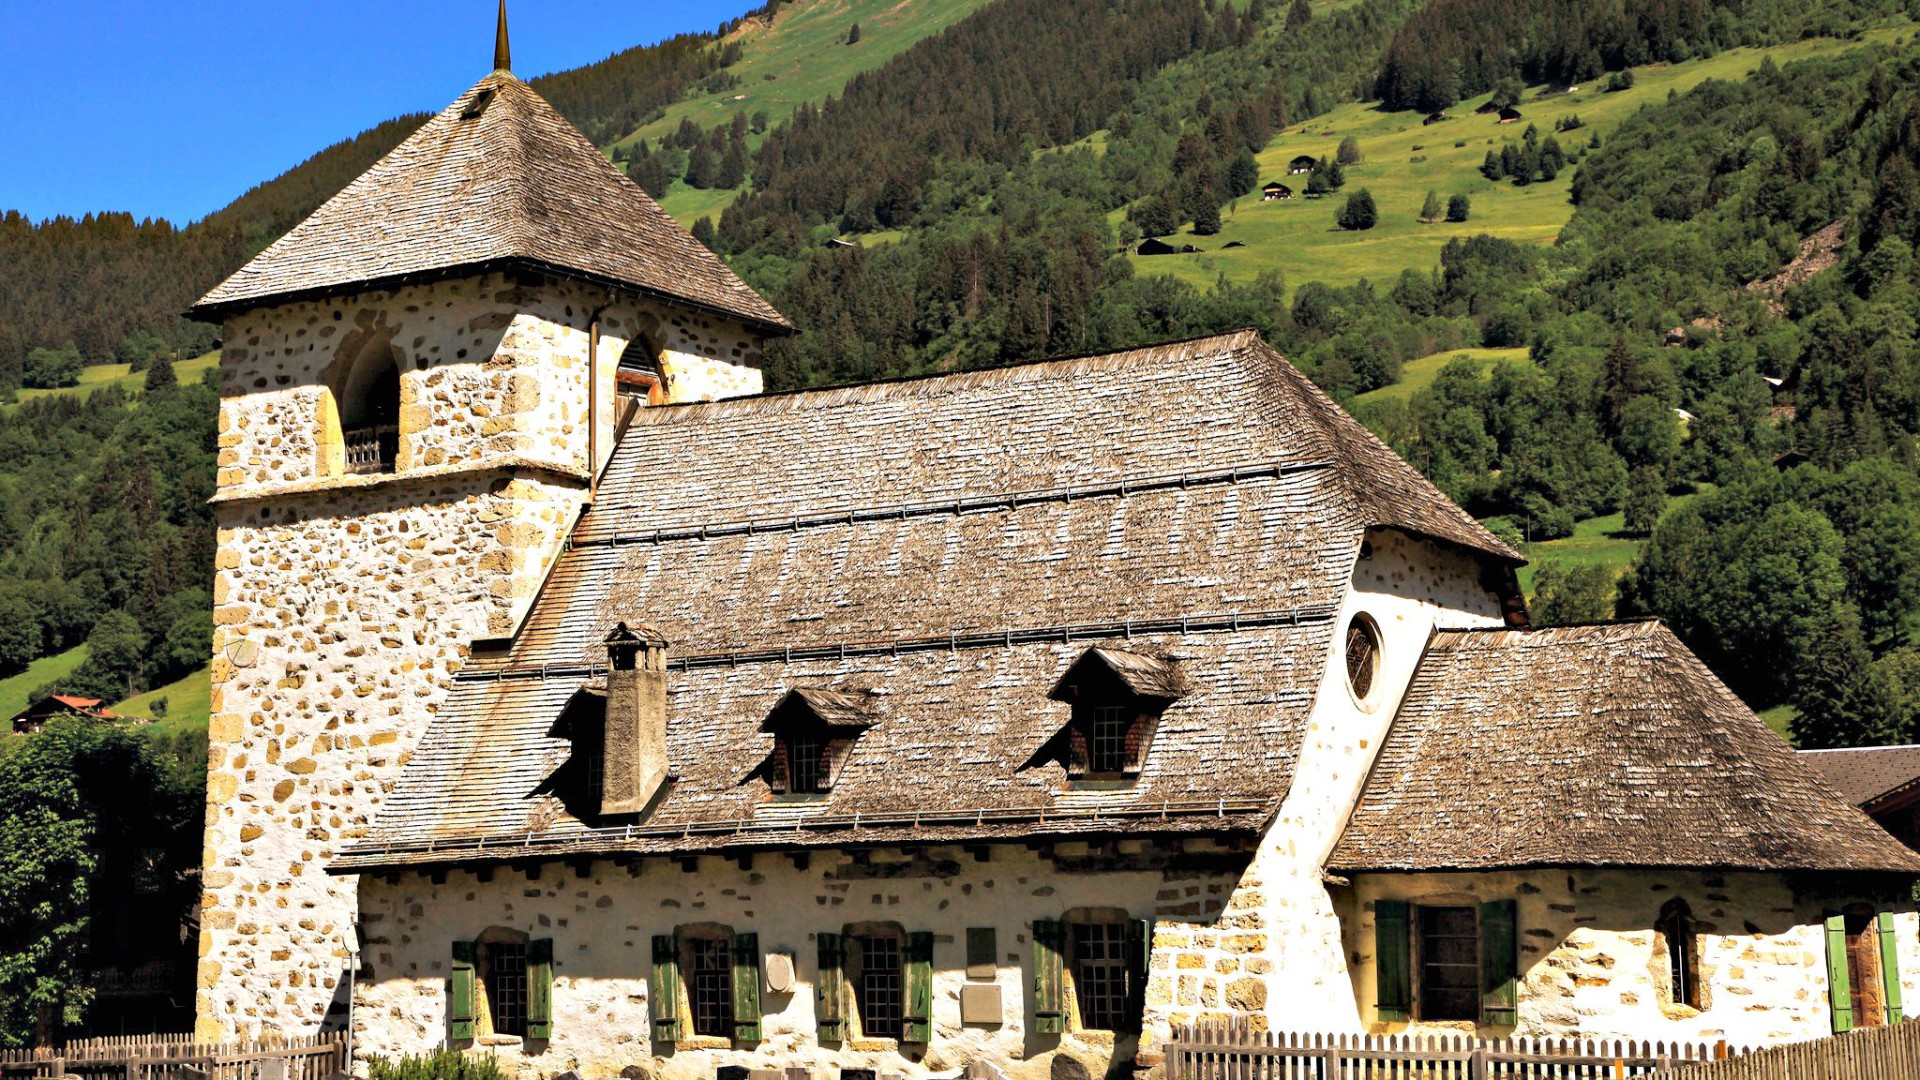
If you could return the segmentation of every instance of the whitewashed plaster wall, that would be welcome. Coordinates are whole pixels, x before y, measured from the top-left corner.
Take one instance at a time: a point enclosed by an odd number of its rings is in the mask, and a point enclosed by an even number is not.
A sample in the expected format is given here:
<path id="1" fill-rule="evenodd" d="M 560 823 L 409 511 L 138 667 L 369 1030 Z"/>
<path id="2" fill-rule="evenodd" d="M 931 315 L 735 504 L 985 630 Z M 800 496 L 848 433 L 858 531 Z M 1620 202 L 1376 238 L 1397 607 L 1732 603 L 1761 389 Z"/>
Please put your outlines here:
<path id="1" fill-rule="evenodd" d="M 1503 598 L 1488 587 L 1477 557 L 1393 530 L 1370 530 L 1343 600 L 1290 791 L 1246 877 L 1259 888 L 1259 905 L 1271 931 L 1261 953 L 1274 970 L 1262 1017 L 1273 1030 L 1357 1031 L 1359 1020 L 1341 940 L 1341 926 L 1323 879 L 1323 862 L 1340 836 L 1433 629 L 1501 625 Z M 1363 614 L 1379 628 L 1380 647 L 1371 694 L 1357 699 L 1348 682 L 1345 649 L 1346 627 Z"/>

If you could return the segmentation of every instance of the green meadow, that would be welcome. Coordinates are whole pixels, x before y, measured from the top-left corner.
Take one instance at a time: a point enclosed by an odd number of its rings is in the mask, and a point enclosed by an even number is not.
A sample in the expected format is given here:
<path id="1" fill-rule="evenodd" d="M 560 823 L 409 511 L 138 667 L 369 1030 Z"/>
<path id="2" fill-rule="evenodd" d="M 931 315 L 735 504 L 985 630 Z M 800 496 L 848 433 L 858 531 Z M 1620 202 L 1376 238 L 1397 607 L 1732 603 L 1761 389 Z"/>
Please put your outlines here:
<path id="1" fill-rule="evenodd" d="M 34 689 L 70 675 L 87 658 L 87 650 L 84 644 L 63 652 L 35 660 L 24 671 L 0 680 L 0 719 L 10 718 L 30 705 L 30 695 Z"/>
<path id="2" fill-rule="evenodd" d="M 18 392 L 19 401 L 62 395 L 84 395 L 109 386 L 117 386 L 129 392 L 138 392 L 145 386 L 146 374 L 145 370 L 133 371 L 128 364 L 104 364 L 85 367 L 76 386 L 50 389 L 23 389 Z M 185 383 L 197 382 L 207 370 L 217 367 L 220 353 L 216 350 L 195 358 L 178 361 L 173 364 L 178 381 Z"/>
<path id="3" fill-rule="evenodd" d="M 205 730 L 210 712 L 210 669 L 203 667 L 174 682 L 143 693 L 113 706 L 113 711 L 122 715 L 150 720 L 156 730 Z"/>
<path id="4" fill-rule="evenodd" d="M 1544 88 L 1533 87 L 1519 106 L 1523 119 L 1503 126 L 1492 115 L 1473 112 L 1489 95 L 1475 97 L 1448 110 L 1447 119 L 1428 125 L 1419 113 L 1389 113 L 1368 102 L 1345 105 L 1281 133 L 1259 155 L 1262 183 L 1275 179 L 1296 189 L 1294 198 L 1267 204 L 1256 191 L 1223 209 L 1221 233 L 1197 237 L 1184 230 L 1169 241 L 1203 248 L 1200 253 L 1132 257 L 1141 272 L 1171 274 L 1205 287 L 1218 280 L 1249 281 L 1264 272 L 1279 271 L 1289 286 L 1311 280 L 1344 285 L 1362 279 L 1388 283 L 1406 268 L 1425 270 L 1435 265 L 1448 239 L 1484 233 L 1521 242 L 1551 244 L 1573 213 L 1568 196 L 1574 167 L 1570 165 L 1554 181 L 1523 186 L 1487 180 L 1479 170 L 1486 153 L 1508 140 L 1519 141 L 1527 124 L 1537 125 L 1542 139 L 1553 133 L 1556 119 L 1577 115 L 1585 126 L 1556 135 L 1570 157 L 1582 151 L 1596 132 L 1602 140 L 1628 115 L 1675 92 L 1683 93 L 1709 79 L 1741 80 L 1769 54 L 1777 64 L 1859 48 L 1859 41 L 1816 39 L 1765 49 L 1734 49 L 1706 59 L 1636 68 L 1633 88 L 1606 93 L 1601 79 L 1567 93 L 1542 96 Z M 1356 139 L 1363 161 L 1345 169 L 1346 187 L 1321 200 L 1304 197 L 1306 176 L 1287 176 L 1288 161 L 1299 155 L 1332 157 L 1342 138 Z M 1363 232 L 1341 231 L 1334 222 L 1346 195 L 1367 187 L 1380 209 L 1379 225 Z M 1461 193 L 1472 199 L 1469 221 L 1422 223 L 1417 216 L 1429 189 L 1442 198 Z M 1865 34 L 1865 41 L 1891 38 L 1911 29 L 1903 26 Z M 1222 250 L 1235 240 L 1245 247 Z"/>
<path id="5" fill-rule="evenodd" d="M 1457 360 L 1470 360 L 1478 363 L 1483 376 L 1490 372 L 1496 363 L 1529 363 L 1529 350 L 1524 347 L 1509 348 L 1467 348 L 1433 354 L 1402 365 L 1399 381 L 1359 395 L 1354 400 L 1355 406 L 1381 401 L 1411 399 L 1416 393 L 1429 387 L 1446 365 Z"/>

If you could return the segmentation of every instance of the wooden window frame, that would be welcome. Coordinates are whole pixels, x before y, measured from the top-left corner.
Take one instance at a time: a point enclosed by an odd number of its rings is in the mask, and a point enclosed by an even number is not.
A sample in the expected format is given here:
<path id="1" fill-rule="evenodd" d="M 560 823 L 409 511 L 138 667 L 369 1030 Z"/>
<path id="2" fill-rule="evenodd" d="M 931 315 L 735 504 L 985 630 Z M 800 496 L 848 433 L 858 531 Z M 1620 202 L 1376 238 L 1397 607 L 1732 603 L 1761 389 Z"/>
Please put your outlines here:
<path id="1" fill-rule="evenodd" d="M 733 935 L 730 930 L 718 931 L 701 928 L 684 928 L 678 933 L 680 956 L 680 985 L 677 989 L 685 1001 L 683 1037 L 694 1040 L 723 1040 L 730 1045 L 733 1041 L 734 1025 L 733 1004 L 734 994 Z M 715 1030 L 702 1030 L 702 958 L 721 957 L 719 997 L 721 1008 Z"/>
<path id="2" fill-rule="evenodd" d="M 846 1011 L 853 1038 L 861 1042 L 886 1040 L 895 1044 L 904 1038 L 908 1008 L 906 930 L 898 923 L 861 923 L 848 925 L 842 932 L 843 968 L 849 1006 Z M 897 1013 L 891 1025 L 876 1025 L 870 1016 L 868 978 L 876 973 L 868 971 L 868 942 L 891 940 L 896 963 L 892 969 L 894 1006 Z"/>
<path id="3" fill-rule="evenodd" d="M 1149 980 L 1148 955 L 1151 946 L 1152 920 L 1137 919 L 1120 908 L 1073 909 L 1057 922 L 1035 922 L 1036 989 L 1052 979 L 1059 998 L 1046 1007 L 1057 1009 L 1058 1023 L 1041 1022 L 1041 1031 L 1109 1033 L 1113 1035 L 1138 1034 L 1144 1026 L 1146 984 Z M 1110 928 L 1117 957 L 1102 957 L 1099 963 L 1117 965 L 1120 985 L 1118 1007 L 1106 1009 L 1113 1017 L 1090 1017 L 1084 1001 L 1087 957 L 1081 955 L 1084 931 L 1092 927 Z M 1117 1026 L 1094 1026 L 1097 1019 L 1118 1019 Z M 1036 1001 L 1036 1014 L 1043 1003 Z"/>
<path id="4" fill-rule="evenodd" d="M 1409 936 L 1411 946 L 1412 1016 L 1415 1022 L 1436 1023 L 1480 1022 L 1481 972 L 1482 967 L 1480 911 L 1478 905 L 1470 903 L 1411 904 Z M 1474 958 L 1471 965 L 1474 975 L 1472 1008 L 1466 1016 L 1433 1016 L 1426 971 L 1434 964 L 1427 959 L 1427 914 L 1440 911 L 1465 912 L 1472 921 L 1471 939 L 1474 945 Z M 1446 966 L 1465 967 L 1461 962 Z M 1451 935 L 1457 938 L 1469 935 Z"/>
<path id="5" fill-rule="evenodd" d="M 1341 658 L 1346 686 L 1355 703 L 1366 709 L 1378 703 L 1382 676 L 1381 666 L 1384 652 L 1384 640 L 1377 622 L 1365 612 L 1358 612 L 1349 619 L 1342 639 Z M 1367 645 L 1365 652 L 1357 655 L 1355 649 L 1356 635 Z M 1360 685 L 1362 673 L 1365 677 L 1365 686 Z"/>

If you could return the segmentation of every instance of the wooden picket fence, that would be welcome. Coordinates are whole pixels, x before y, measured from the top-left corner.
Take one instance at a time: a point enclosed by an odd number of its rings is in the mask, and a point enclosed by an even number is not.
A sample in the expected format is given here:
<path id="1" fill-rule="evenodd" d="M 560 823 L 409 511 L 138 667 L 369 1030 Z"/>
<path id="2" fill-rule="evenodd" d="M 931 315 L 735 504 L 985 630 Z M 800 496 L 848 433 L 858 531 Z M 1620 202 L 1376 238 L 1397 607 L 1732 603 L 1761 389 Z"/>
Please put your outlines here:
<path id="1" fill-rule="evenodd" d="M 1735 1060 L 1686 1066 L 1655 1074 L 1656 1080 L 1920 1080 L 1920 1021 L 1909 1021 L 1887 1027 L 1857 1030 L 1829 1038 L 1758 1051 Z"/>
<path id="2" fill-rule="evenodd" d="M 78 1077 L 87 1080 L 325 1080 L 345 1070 L 348 1049 L 343 1035 L 266 1038 L 249 1042 L 199 1043 L 190 1035 L 151 1035 L 100 1038 L 72 1042 L 58 1047 L 0 1051 L 0 1080 L 53 1080 L 60 1077 Z"/>
<path id="3" fill-rule="evenodd" d="M 1244 1021 L 1234 1020 L 1178 1029 L 1164 1047 L 1168 1080 L 1509 1080 L 1615 1080 L 1626 1077 L 1651 1077 L 1680 1063 L 1713 1061 L 1749 1052 L 1723 1043 L 1515 1037 L 1493 1040 L 1461 1035 L 1375 1035 L 1287 1032 L 1256 1033 Z"/>

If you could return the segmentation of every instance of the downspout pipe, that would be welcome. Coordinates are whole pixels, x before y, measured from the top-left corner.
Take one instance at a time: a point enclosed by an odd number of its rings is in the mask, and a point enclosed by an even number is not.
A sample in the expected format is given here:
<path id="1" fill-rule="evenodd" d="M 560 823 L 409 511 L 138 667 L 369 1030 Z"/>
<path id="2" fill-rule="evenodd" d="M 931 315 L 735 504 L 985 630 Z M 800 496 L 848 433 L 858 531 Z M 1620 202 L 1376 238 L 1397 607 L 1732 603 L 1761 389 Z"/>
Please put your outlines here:
<path id="1" fill-rule="evenodd" d="M 592 310 L 589 315 L 588 382 L 588 465 L 589 481 L 588 504 L 592 503 L 596 495 L 600 469 L 598 458 L 598 389 L 599 383 L 598 360 L 598 341 L 602 316 L 612 302 L 610 297 L 609 301 Z"/>

